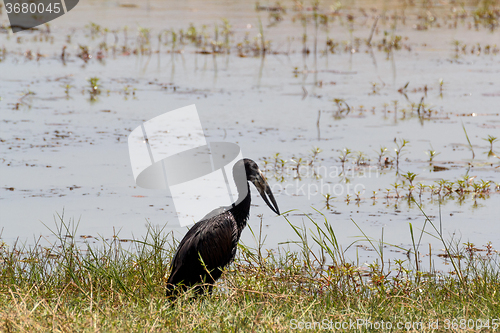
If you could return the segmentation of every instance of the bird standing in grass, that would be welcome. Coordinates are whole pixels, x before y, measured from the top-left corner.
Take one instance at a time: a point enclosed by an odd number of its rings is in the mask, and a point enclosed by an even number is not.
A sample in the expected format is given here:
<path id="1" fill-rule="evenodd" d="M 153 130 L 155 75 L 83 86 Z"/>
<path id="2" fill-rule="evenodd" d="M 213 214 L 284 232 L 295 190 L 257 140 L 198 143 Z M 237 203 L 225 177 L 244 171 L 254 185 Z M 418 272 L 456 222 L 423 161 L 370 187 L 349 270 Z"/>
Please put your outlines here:
<path id="1" fill-rule="evenodd" d="M 238 200 L 219 214 L 199 221 L 190 229 L 181 241 L 171 264 L 171 272 L 167 282 L 167 296 L 173 296 L 191 286 L 204 283 L 209 285 L 208 290 L 210 293 L 213 283 L 221 276 L 223 268 L 232 262 L 235 256 L 239 239 L 248 219 L 251 199 L 249 182 L 253 183 L 266 203 L 275 214 L 280 214 L 277 204 L 268 184 L 258 166 L 253 160 L 245 158 L 237 162 L 233 168 L 233 175 L 238 193 Z M 201 294 L 206 290 L 201 286 L 197 286 L 196 293 Z"/>

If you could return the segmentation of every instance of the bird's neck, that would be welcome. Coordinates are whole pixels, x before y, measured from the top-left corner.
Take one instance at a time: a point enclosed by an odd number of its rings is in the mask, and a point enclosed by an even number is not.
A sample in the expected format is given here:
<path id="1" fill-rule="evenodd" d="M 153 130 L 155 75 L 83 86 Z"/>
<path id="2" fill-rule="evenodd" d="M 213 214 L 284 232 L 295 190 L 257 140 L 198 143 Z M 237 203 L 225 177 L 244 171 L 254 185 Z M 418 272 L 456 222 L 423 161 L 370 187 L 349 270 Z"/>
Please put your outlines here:
<path id="1" fill-rule="evenodd" d="M 238 204 L 234 205 L 230 210 L 238 224 L 238 229 L 241 230 L 246 226 L 246 223 L 248 219 L 249 215 L 251 200 L 250 187 L 247 182 L 248 192 L 247 190 L 246 195 L 241 201 L 240 198 L 237 200 Z"/>

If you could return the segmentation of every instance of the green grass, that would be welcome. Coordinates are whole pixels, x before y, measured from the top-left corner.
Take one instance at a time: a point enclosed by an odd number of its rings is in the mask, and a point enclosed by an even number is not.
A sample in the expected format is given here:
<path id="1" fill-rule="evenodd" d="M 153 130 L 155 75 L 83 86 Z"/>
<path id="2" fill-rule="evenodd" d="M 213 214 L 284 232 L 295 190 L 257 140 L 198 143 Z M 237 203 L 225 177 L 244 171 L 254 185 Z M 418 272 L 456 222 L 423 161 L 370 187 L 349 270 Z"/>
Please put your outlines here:
<path id="1" fill-rule="evenodd" d="M 379 256 L 367 269 L 362 269 L 346 259 L 332 227 L 326 219 L 321 223 L 310 219 L 311 230 L 288 224 L 296 232 L 301 250 L 294 252 L 281 248 L 275 252 L 262 249 L 260 233 L 256 233 L 256 249 L 240 245 L 237 259 L 226 271 L 211 295 L 196 298 L 189 292 L 172 302 L 166 299 L 164 275 L 176 246 L 172 236 L 150 226 L 148 233 L 142 240 L 128 241 L 114 237 L 107 241 L 103 239 L 97 245 L 77 240 L 75 225 L 59 217 L 55 243 L 51 246 L 0 246 L 0 331 L 89 331 L 158 331 L 251 332 L 288 331 L 318 322 L 331 325 L 353 322 L 362 325 L 345 331 L 370 331 L 370 324 L 391 323 L 394 331 L 405 331 L 404 326 L 398 329 L 397 324 L 418 323 L 410 331 L 419 332 L 430 331 L 426 325 L 437 320 L 441 331 L 447 326 L 461 332 L 460 320 L 489 321 L 490 328 L 482 328 L 486 332 L 493 331 L 492 320 L 500 317 L 500 285 L 499 254 L 490 247 L 481 252 L 471 244 L 465 244 L 456 250 L 443 240 L 448 258 L 453 260 L 452 273 L 437 273 L 433 269 L 424 272 L 414 261 L 418 256 L 421 236 L 410 228 L 414 244 L 408 251 L 408 260 L 397 260 L 389 266 L 384 255 L 384 243 L 365 238 Z M 440 230 L 427 218 L 426 225 L 434 227 L 432 233 L 440 239 Z M 318 331 L 320 326 L 309 326 L 310 331 Z"/>

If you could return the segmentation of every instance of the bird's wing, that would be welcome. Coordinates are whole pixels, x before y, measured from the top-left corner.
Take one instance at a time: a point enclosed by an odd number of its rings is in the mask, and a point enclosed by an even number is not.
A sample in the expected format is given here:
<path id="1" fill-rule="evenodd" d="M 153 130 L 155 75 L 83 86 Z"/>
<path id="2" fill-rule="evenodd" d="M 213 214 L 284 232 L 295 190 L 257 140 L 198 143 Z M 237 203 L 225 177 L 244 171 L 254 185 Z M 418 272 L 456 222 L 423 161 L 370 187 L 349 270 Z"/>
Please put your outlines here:
<path id="1" fill-rule="evenodd" d="M 209 228 L 208 225 L 202 234 L 200 231 L 200 235 L 197 249 L 206 266 L 212 269 L 218 267 L 222 267 L 228 264 L 234 256 L 233 249 L 236 250 L 237 240 L 235 244 L 235 238 L 238 231 L 236 225 L 232 219 L 232 215 L 229 211 L 224 213 L 213 218 L 215 221 Z"/>
<path id="2" fill-rule="evenodd" d="M 175 284 L 185 280 L 185 276 L 194 276 L 199 277 L 200 274 L 204 274 L 205 270 L 201 264 L 200 257 L 201 257 L 206 268 L 210 270 L 227 265 L 234 256 L 236 248 L 238 231 L 231 219 L 233 215 L 229 212 L 225 213 L 207 220 L 200 221 L 191 228 L 182 240 L 172 262 L 172 268 L 168 283 Z M 185 283 L 190 283 L 190 281 L 185 281 Z"/>

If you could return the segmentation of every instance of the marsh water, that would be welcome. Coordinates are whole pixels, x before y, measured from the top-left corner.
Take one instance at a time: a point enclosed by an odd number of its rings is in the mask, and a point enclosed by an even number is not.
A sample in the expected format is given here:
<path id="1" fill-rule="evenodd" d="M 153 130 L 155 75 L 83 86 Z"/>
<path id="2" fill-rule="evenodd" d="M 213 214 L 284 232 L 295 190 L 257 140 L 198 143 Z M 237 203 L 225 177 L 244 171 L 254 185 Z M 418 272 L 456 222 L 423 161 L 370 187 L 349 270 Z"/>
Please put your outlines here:
<path id="1" fill-rule="evenodd" d="M 1 130 L 0 169 L 0 222 L 3 241 L 11 245 L 17 239 L 32 244 L 41 234 L 49 243 L 54 237 L 46 226 L 54 227 L 54 217 L 64 212 L 64 219 L 79 221 L 77 236 L 140 238 L 146 233 L 146 225 L 160 226 L 180 239 L 187 230 L 175 223 L 172 200 L 163 191 L 139 188 L 134 182 L 126 139 L 133 129 L 157 115 L 195 103 L 208 141 L 237 142 L 244 155 L 258 162 L 268 179 L 281 210 L 292 224 L 316 231 L 310 218 L 322 225 L 326 218 L 349 259 L 370 263 L 376 258 L 365 236 L 387 243 L 386 260 L 407 259 L 405 249 L 413 248 L 410 224 L 416 237 L 420 237 L 422 262 L 429 263 L 428 252 L 431 247 L 436 266 L 446 269 L 446 262 L 436 256 L 443 248 L 424 212 L 448 241 L 500 248 L 500 142 L 487 137 L 500 137 L 500 41 L 497 20 L 475 19 L 473 13 L 482 8 L 475 0 L 462 6 L 447 2 L 358 1 L 320 2 L 319 9 L 305 2 L 257 3 L 249 1 L 146 1 L 86 1 L 64 16 L 36 30 L 11 34 L 5 10 L 0 17 L 0 89 Z M 265 248 L 292 247 L 298 237 L 284 218 L 273 215 L 254 189 L 249 227 L 258 234 L 261 213 Z M 243 244 L 256 246 L 251 232 L 247 229 L 242 236 Z"/>

